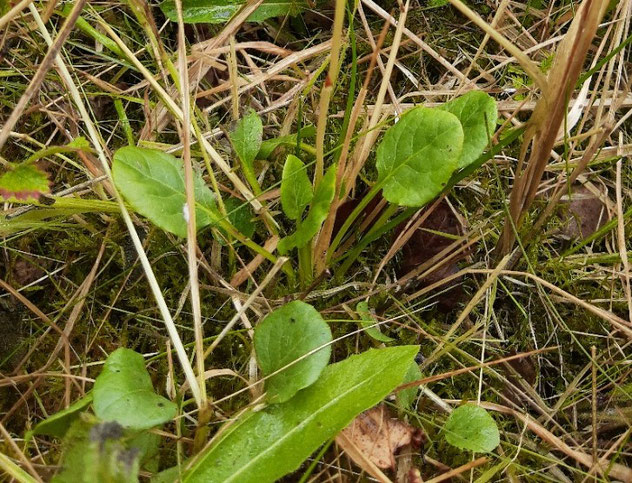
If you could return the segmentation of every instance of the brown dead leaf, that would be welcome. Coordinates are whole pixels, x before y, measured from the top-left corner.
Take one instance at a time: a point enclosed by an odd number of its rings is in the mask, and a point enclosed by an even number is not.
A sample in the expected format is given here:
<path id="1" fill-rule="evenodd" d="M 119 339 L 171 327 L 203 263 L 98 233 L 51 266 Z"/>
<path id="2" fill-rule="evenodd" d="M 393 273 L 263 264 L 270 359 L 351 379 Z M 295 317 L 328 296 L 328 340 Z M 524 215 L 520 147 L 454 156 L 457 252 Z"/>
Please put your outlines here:
<path id="1" fill-rule="evenodd" d="M 564 196 L 560 202 L 559 217 L 561 221 L 561 226 L 558 233 L 563 239 L 583 239 L 588 237 L 600 228 L 607 219 L 607 214 L 604 205 L 600 199 L 585 186 L 578 184 L 572 187 L 570 196 L 568 195 Z"/>
<path id="2" fill-rule="evenodd" d="M 464 233 L 459 219 L 453 212 L 447 202 L 443 200 L 437 205 L 402 248 L 402 257 L 399 268 L 399 275 L 402 276 L 427 262 L 454 243 L 454 237 L 442 235 L 442 234 L 460 236 Z M 461 286 L 462 280 L 457 278 L 447 290 L 438 296 L 439 308 L 444 311 L 451 311 L 462 297 L 463 293 Z M 421 280 L 422 286 L 428 286 L 458 272 L 457 258 L 434 270 Z M 394 240 L 404 230 L 408 222 L 404 222 L 395 229 Z"/>
<path id="3" fill-rule="evenodd" d="M 385 405 L 382 404 L 360 414 L 350 425 L 346 427 L 336 439 L 337 444 L 342 447 L 355 463 L 372 475 L 380 479 L 370 467 L 376 467 L 380 469 L 395 469 L 396 465 L 395 456 L 402 447 L 409 445 L 419 448 L 423 433 L 419 430 L 396 418 Z"/>

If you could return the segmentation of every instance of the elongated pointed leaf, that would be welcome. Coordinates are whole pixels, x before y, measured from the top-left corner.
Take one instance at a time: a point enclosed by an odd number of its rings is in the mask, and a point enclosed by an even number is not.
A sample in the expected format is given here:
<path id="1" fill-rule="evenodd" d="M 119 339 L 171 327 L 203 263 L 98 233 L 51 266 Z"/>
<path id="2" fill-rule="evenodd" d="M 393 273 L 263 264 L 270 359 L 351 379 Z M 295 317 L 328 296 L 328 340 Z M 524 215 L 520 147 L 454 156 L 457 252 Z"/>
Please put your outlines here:
<path id="1" fill-rule="evenodd" d="M 281 202 L 284 213 L 292 220 L 299 220 L 302 216 L 305 209 L 313 199 L 313 190 L 303 162 L 295 156 L 290 154 L 287 158 L 283 169 L 281 185 Z"/>
<path id="2" fill-rule="evenodd" d="M 295 397 L 284 403 L 272 405 L 258 412 L 250 412 L 221 435 L 218 441 L 196 459 L 185 474 L 183 481 L 187 483 L 209 483 L 220 482 L 259 483 L 272 482 L 298 468 L 302 462 L 322 444 L 344 428 L 355 416 L 379 402 L 400 383 L 418 350 L 418 346 L 400 346 L 391 348 L 368 351 L 327 367 L 316 383 L 297 393 Z"/>
<path id="3" fill-rule="evenodd" d="M 225 23 L 246 3 L 245 0 L 182 0 L 183 20 L 186 23 Z M 261 22 L 269 18 L 273 17 L 298 14 L 307 7 L 306 2 L 299 0 L 268 0 L 258 7 L 248 19 L 251 22 Z M 167 17 L 172 21 L 177 21 L 177 14 L 174 0 L 168 0 L 159 5 Z"/>
<path id="4" fill-rule="evenodd" d="M 254 336 L 254 344 L 258 362 L 265 377 L 298 360 L 315 349 L 331 342 L 332 335 L 328 325 L 317 310 L 310 305 L 301 301 L 293 301 L 274 311 L 257 325 Z M 267 379 L 265 385 L 268 401 L 278 403 L 287 401 L 300 390 L 314 383 L 328 363 L 331 352 L 331 345 L 326 346 Z"/>
<path id="5" fill-rule="evenodd" d="M 404 114 L 399 121 L 387 131 L 376 153 L 376 164 L 379 176 L 378 182 L 383 184 L 383 195 L 389 202 L 412 207 L 422 206 L 438 195 L 447 183 L 453 171 L 457 168 L 463 145 L 463 130 L 459 121 L 453 114 L 441 110 L 416 107 Z"/>
<path id="6" fill-rule="evenodd" d="M 105 421 L 114 421 L 124 427 L 137 430 L 148 429 L 172 420 L 176 413 L 176 405 L 172 402 L 154 392 L 151 379 L 146 369 L 143 357 L 139 354 L 129 349 L 119 348 L 111 354 L 106 361 L 102 371 L 95 381 L 93 392 L 93 405 L 95 413 L 99 418 Z"/>
<path id="7" fill-rule="evenodd" d="M 181 161 L 173 156 L 157 150 L 129 146 L 120 149 L 115 153 L 112 170 L 114 182 L 127 202 L 140 214 L 146 217 L 160 228 L 182 237 L 186 237 L 187 227 L 185 216 L 186 212 L 186 199 L 184 171 Z M 196 225 L 199 230 L 220 218 L 213 194 L 197 173 L 194 177 L 194 187 L 196 202 Z"/>
<path id="8" fill-rule="evenodd" d="M 335 191 L 335 182 L 336 168 L 333 164 L 326 172 L 316 190 L 307 217 L 298 226 L 296 232 L 289 236 L 284 238 L 279 242 L 278 247 L 279 253 L 283 254 L 294 248 L 301 248 L 307 245 L 310 241 L 318 232 L 328 213 L 330 205 L 333 199 Z"/>
<path id="9" fill-rule="evenodd" d="M 68 407 L 50 416 L 46 419 L 40 422 L 30 431 L 26 434 L 25 439 L 29 440 L 35 435 L 41 434 L 53 436 L 60 438 L 64 435 L 73 422 L 78 418 L 81 412 L 85 411 L 92 402 L 92 393 L 89 393 Z"/>
<path id="10" fill-rule="evenodd" d="M 479 91 L 471 91 L 457 98 L 439 107 L 439 108 L 455 115 L 461 123 L 464 134 L 463 150 L 458 162 L 458 168 L 464 168 L 480 157 L 489 143 L 490 137 L 495 133 L 497 118 L 497 108 L 495 100 L 485 92 Z"/>
<path id="11" fill-rule="evenodd" d="M 253 163 L 261 147 L 263 134 L 263 125 L 261 119 L 254 110 L 251 110 L 237 122 L 234 130 L 230 135 L 230 140 L 234 149 L 242 163 L 246 164 L 250 170 L 254 170 Z"/>

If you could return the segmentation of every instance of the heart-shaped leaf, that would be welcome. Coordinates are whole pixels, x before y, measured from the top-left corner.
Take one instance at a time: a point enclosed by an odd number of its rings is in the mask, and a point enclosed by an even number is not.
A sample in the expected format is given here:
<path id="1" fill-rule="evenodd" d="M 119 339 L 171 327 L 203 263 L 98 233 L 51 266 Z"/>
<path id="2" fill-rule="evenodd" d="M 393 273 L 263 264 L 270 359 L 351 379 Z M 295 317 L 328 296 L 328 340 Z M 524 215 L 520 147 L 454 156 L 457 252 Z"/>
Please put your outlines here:
<path id="1" fill-rule="evenodd" d="M 151 379 L 146 369 L 143 357 L 132 350 L 124 348 L 120 348 L 111 353 L 106 361 L 102 371 L 95 381 L 93 391 L 93 405 L 95 413 L 99 418 L 105 421 L 115 421 L 124 427 L 137 430 L 148 429 L 172 420 L 175 416 L 177 407 L 174 403 L 161 396 L 155 394 Z"/>
<path id="2" fill-rule="evenodd" d="M 173 156 L 158 150 L 128 146 L 120 149 L 115 153 L 112 170 L 115 185 L 130 205 L 140 214 L 146 217 L 159 227 L 181 237 L 186 237 L 187 227 L 185 216 L 187 211 L 184 172 L 182 162 Z M 196 203 L 196 225 L 199 230 L 220 218 L 213 194 L 197 173 L 194 177 L 194 188 Z"/>
<path id="3" fill-rule="evenodd" d="M 314 383 L 328 364 L 331 352 L 331 346 L 327 344 L 333 339 L 328 325 L 317 310 L 310 305 L 301 301 L 293 301 L 272 312 L 256 326 L 254 337 L 254 343 L 257 360 L 265 377 L 281 369 L 280 372 L 268 378 L 265 384 L 268 402 L 283 402 L 289 399 L 300 390 Z M 307 354 L 321 346 L 321 349 L 286 368 L 282 368 L 300 359 Z"/>
<path id="4" fill-rule="evenodd" d="M 244 0 L 182 0 L 182 9 L 183 21 L 186 23 L 225 23 L 247 2 Z M 252 13 L 248 19 L 251 22 L 262 22 L 267 19 L 273 17 L 298 14 L 308 6 L 304 2 L 299 0 L 266 0 Z M 174 0 L 165 0 L 160 6 L 167 17 L 172 21 L 177 21 L 177 14 Z"/>
<path id="5" fill-rule="evenodd" d="M 305 209 L 309 204 L 314 196 L 311 183 L 307 174 L 304 163 L 297 157 L 291 154 L 287 156 L 282 175 L 281 188 L 281 202 L 284 213 L 292 220 L 297 220 L 301 218 Z"/>
<path id="6" fill-rule="evenodd" d="M 295 397 L 284 403 L 272 405 L 260 411 L 247 413 L 219 436 L 218 440 L 194 460 L 183 478 L 184 483 L 209 483 L 220 482 L 261 483 L 272 482 L 297 469 L 303 461 L 321 445 L 345 427 L 361 412 L 375 405 L 400 384 L 408 368 L 418 351 L 418 346 L 399 346 L 384 349 L 368 351 L 327 367 L 316 383 L 297 393 Z"/>
<path id="7" fill-rule="evenodd" d="M 500 441 L 498 428 L 494 420 L 491 416 L 484 408 L 470 404 L 466 404 L 457 408 L 451 413 L 446 422 L 443 429 L 448 443 L 460 449 L 468 450 L 476 452 L 491 452 L 499 445 Z"/>
<path id="8" fill-rule="evenodd" d="M 450 101 L 439 107 L 439 108 L 455 115 L 461 123 L 464 134 L 463 149 L 458 162 L 458 168 L 464 168 L 481 156 L 484 150 L 489 144 L 489 139 L 495 133 L 497 118 L 497 108 L 495 100 L 484 91 L 470 91 L 464 95 Z"/>
<path id="9" fill-rule="evenodd" d="M 307 217 L 303 221 L 298 224 L 296 232 L 284 238 L 279 242 L 278 247 L 279 253 L 283 254 L 294 248 L 301 248 L 307 245 L 310 241 L 318 232 L 321 226 L 328 214 L 329 208 L 334 196 L 335 190 L 336 165 L 332 165 L 326 172 L 315 191 Z"/>
<path id="10" fill-rule="evenodd" d="M 388 129 L 376 152 L 376 164 L 379 176 L 378 182 L 382 185 L 383 195 L 389 202 L 412 207 L 422 206 L 438 195 L 447 183 L 453 171 L 457 168 L 463 145 L 463 130 L 459 121 L 453 114 L 441 110 L 418 107 L 406 112 L 395 125 Z"/>

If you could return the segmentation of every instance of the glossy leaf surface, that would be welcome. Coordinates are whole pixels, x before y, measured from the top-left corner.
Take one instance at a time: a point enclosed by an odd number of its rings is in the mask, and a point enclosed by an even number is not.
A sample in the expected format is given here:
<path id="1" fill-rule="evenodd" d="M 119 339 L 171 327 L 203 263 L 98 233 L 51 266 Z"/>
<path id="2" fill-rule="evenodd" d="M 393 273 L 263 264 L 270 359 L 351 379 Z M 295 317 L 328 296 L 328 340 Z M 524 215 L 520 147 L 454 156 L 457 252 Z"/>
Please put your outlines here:
<path id="1" fill-rule="evenodd" d="M 120 348 L 110 354 L 100 374 L 95 381 L 93 391 L 93 405 L 96 416 L 105 421 L 114 421 L 124 427 L 137 430 L 148 429 L 172 420 L 176 414 L 176 405 L 164 397 L 157 395 L 154 391 L 151 379 L 146 369 L 143 357 L 130 349 Z"/>
<path id="2" fill-rule="evenodd" d="M 330 360 L 332 335 L 328 325 L 317 310 L 310 305 L 301 301 L 293 301 L 272 312 L 257 325 L 254 336 L 254 342 L 257 359 L 264 376 L 268 376 L 280 370 L 282 371 L 269 377 L 265 383 L 267 397 L 269 402 L 285 402 L 300 390 L 314 383 Z M 323 348 L 299 361 L 304 356 L 319 347 Z M 292 363 L 289 367 L 281 369 Z"/>
<path id="3" fill-rule="evenodd" d="M 463 130 L 459 121 L 454 115 L 444 111 L 422 107 L 417 107 L 406 112 L 396 124 L 388 129 L 376 152 L 376 164 L 379 176 L 378 182 L 382 184 L 383 196 L 390 202 L 405 206 L 417 207 L 424 205 L 438 195 L 446 185 L 457 165 L 463 146 Z"/>
<path id="4" fill-rule="evenodd" d="M 173 156 L 157 150 L 129 146 L 120 149 L 115 153 L 112 170 L 115 184 L 128 203 L 140 214 L 146 217 L 158 227 L 184 238 L 187 232 L 186 215 L 186 198 L 184 172 L 182 162 Z M 194 174 L 194 186 L 196 202 L 196 225 L 199 230 L 220 218 L 213 194 L 199 175 Z"/>
<path id="5" fill-rule="evenodd" d="M 295 397 L 284 403 L 272 405 L 260 411 L 248 413 L 222 434 L 216 442 L 193 462 L 183 479 L 187 483 L 205 483 L 222 482 L 259 483 L 272 482 L 297 469 L 303 461 L 321 445 L 349 424 L 355 416 L 378 403 L 399 384 L 418 351 L 418 346 L 401 346 L 368 351 L 327 367 L 316 383 L 297 393 Z"/>

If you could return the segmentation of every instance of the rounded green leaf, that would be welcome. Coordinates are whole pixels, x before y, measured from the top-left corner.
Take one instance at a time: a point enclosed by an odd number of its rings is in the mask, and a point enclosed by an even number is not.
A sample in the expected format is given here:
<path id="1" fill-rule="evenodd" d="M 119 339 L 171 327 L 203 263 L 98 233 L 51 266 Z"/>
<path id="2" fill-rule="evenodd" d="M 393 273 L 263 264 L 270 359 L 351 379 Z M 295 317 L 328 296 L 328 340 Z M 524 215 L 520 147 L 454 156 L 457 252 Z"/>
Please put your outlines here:
<path id="1" fill-rule="evenodd" d="M 274 311 L 258 324 L 255 330 L 254 343 L 257 360 L 265 377 L 281 369 L 281 371 L 267 379 L 265 385 L 268 401 L 273 402 L 285 402 L 300 390 L 313 384 L 327 365 L 331 354 L 331 345 L 325 345 L 332 341 L 332 335 L 328 325 L 312 306 L 301 301 L 293 301 Z M 325 346 L 319 350 L 302 359 L 302 357 L 321 346 Z M 301 360 L 284 369 L 282 368 L 300 359 Z"/>
<path id="2" fill-rule="evenodd" d="M 151 428 L 172 420 L 175 416 L 177 407 L 174 403 L 154 392 L 152 382 L 146 369 L 143 357 L 132 350 L 124 348 L 119 348 L 108 357 L 101 373 L 95 380 L 93 391 L 93 405 L 95 413 L 99 418 L 105 421 L 115 421 L 124 427 L 137 430 L 142 430 Z"/>
<path id="3" fill-rule="evenodd" d="M 498 428 L 494 420 L 488 412 L 483 407 L 467 404 L 455 409 L 451 414 L 445 424 L 443 429 L 448 443 L 460 449 L 468 450 L 476 452 L 491 452 L 499 445 L 500 441 Z"/>
<path id="4" fill-rule="evenodd" d="M 134 210 L 147 218 L 160 228 L 184 238 L 187 232 L 186 213 L 186 196 L 183 163 L 173 156 L 158 150 L 128 146 L 120 149 L 115 153 L 112 170 L 115 185 Z M 198 229 L 207 226 L 219 218 L 213 194 L 197 173 L 194 177 L 194 190 L 196 202 L 196 225 Z"/>
<path id="5" fill-rule="evenodd" d="M 479 158 L 489 143 L 490 137 L 495 133 L 497 118 L 497 110 L 496 101 L 484 91 L 470 91 L 464 95 L 452 100 L 441 106 L 439 108 L 455 115 L 461 123 L 464 134 L 463 150 L 458 161 L 458 168 L 463 168 Z"/>
<path id="6" fill-rule="evenodd" d="M 463 130 L 459 121 L 453 114 L 441 110 L 417 107 L 404 114 L 398 122 L 387 131 L 376 153 L 376 164 L 379 176 L 378 182 L 382 185 L 383 195 L 389 202 L 405 206 L 417 207 L 426 204 L 440 193 L 457 167 L 463 144 Z"/>
<path id="7" fill-rule="evenodd" d="M 297 220 L 301 218 L 305 209 L 313 199 L 313 192 L 312 185 L 306 172 L 304 163 L 297 157 L 290 154 L 287 157 L 283 170 L 280 190 L 281 204 L 284 212 L 291 220 Z"/>
<path id="8" fill-rule="evenodd" d="M 184 483 L 213 483 L 217 482 L 260 483 L 272 482 L 297 469 L 306 458 L 346 426 L 360 413 L 378 403 L 401 383 L 405 373 L 418 351 L 419 346 L 400 346 L 368 351 L 327 367 L 315 383 L 284 403 L 271 405 L 260 411 L 251 411 L 244 414 L 218 437 L 214 444 L 202 451 L 188 468 L 182 479 Z"/>

